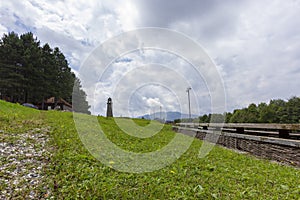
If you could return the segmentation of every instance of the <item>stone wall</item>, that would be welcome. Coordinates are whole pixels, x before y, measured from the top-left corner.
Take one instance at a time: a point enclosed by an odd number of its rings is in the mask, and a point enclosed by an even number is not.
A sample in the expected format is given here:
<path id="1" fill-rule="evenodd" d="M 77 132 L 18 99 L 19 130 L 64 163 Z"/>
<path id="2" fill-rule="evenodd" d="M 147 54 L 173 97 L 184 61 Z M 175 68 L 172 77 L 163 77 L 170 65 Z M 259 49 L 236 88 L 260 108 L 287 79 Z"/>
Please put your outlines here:
<path id="1" fill-rule="evenodd" d="M 174 127 L 173 129 L 178 132 L 184 133 L 185 134 L 192 135 L 191 132 L 195 132 L 195 137 L 201 140 L 208 140 L 209 142 L 208 136 L 206 139 L 206 134 L 210 134 L 210 138 L 213 138 L 211 134 L 214 134 L 216 139 L 218 136 L 217 144 L 224 146 L 228 148 L 235 149 L 242 151 L 248 152 L 252 154 L 261 158 L 272 160 L 284 163 L 295 166 L 300 167 L 300 141 L 296 140 L 290 140 L 284 139 L 259 136 L 246 135 L 233 133 L 218 133 L 218 134 L 210 132 L 193 129 L 183 129 L 179 127 Z"/>

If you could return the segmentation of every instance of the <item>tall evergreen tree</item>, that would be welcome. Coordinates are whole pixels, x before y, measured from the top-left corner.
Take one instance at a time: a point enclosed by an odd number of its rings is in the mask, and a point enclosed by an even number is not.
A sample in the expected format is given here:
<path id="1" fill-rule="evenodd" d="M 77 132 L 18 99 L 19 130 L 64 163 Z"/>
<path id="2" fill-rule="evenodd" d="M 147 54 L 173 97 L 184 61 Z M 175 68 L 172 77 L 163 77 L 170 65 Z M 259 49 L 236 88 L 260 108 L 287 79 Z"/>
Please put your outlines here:
<path id="1" fill-rule="evenodd" d="M 42 67 L 40 62 L 41 60 L 40 42 L 35 38 L 34 37 L 32 33 L 27 33 L 20 36 L 20 37 L 22 44 L 22 56 L 21 60 L 22 64 L 22 73 L 24 77 L 23 81 L 24 99 L 25 102 L 29 102 L 27 101 L 33 102 L 40 101 L 42 97 L 43 88 L 42 88 L 44 81 L 41 76 L 43 72 Z"/>
<path id="2" fill-rule="evenodd" d="M 2 97 L 9 97 L 11 101 L 16 102 L 21 98 L 22 90 L 22 83 L 24 79 L 24 76 L 22 72 L 23 68 L 23 65 L 21 61 L 22 55 L 22 44 L 17 34 L 13 32 L 8 34 L 4 34 L 3 38 L 0 41 L 0 92 Z"/>
<path id="3" fill-rule="evenodd" d="M 79 79 L 76 79 L 75 75 L 71 70 L 65 57 L 58 47 L 52 49 L 49 44 L 46 44 L 41 47 L 40 43 L 31 32 L 23 34 L 19 37 L 16 33 L 12 32 L 4 34 L 0 41 L 0 97 L 9 99 L 10 101 L 22 103 L 26 102 L 37 103 L 41 102 L 50 97 L 54 97 L 57 99 L 62 98 L 69 102 L 72 102 L 72 93 L 74 84 L 75 82 L 75 88 L 79 88 L 77 93 L 81 99 L 80 101 L 82 105 L 80 111 L 83 112 L 88 113 L 89 106 L 86 100 L 86 94 L 82 89 Z"/>
<path id="4" fill-rule="evenodd" d="M 300 123 L 300 97 L 291 97 L 287 102 L 281 99 L 270 100 L 269 104 L 265 103 L 261 103 L 257 105 L 253 103 L 248 106 L 247 108 L 239 109 L 234 110 L 233 113 L 225 113 L 225 118 L 226 123 Z M 206 115 L 199 117 L 199 121 L 202 122 L 210 121 L 212 114 Z"/>
<path id="5" fill-rule="evenodd" d="M 78 112 L 90 114 L 89 108 L 90 108 L 86 99 L 87 95 L 86 94 L 82 88 L 81 84 L 80 79 L 76 78 L 75 83 L 74 81 L 73 97 L 72 95 L 73 110 L 76 112 Z"/>

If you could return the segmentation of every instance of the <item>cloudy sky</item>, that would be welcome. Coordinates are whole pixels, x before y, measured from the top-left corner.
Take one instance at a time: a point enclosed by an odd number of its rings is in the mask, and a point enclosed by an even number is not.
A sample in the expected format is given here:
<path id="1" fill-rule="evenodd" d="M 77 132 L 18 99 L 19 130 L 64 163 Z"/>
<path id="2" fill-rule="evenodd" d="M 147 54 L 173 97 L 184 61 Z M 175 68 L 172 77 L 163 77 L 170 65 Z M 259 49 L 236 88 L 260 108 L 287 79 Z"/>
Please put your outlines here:
<path id="1" fill-rule="evenodd" d="M 154 27 L 167 28 L 185 35 L 199 44 L 214 62 L 223 82 L 226 96 L 226 110 L 231 111 L 236 108 L 244 107 L 251 103 L 267 102 L 271 99 L 281 98 L 286 100 L 293 96 L 300 96 L 300 1 L 294 0 L 248 0 L 240 1 L 228 0 L 224 1 L 210 0 L 138 0 L 116 1 L 70 0 L 62 1 L 26 0 L 22 1 L 12 0 L 0 2 L 0 35 L 12 31 L 20 34 L 31 31 L 43 43 L 49 43 L 52 47 L 58 46 L 66 56 L 73 71 L 78 74 L 86 59 L 104 42 L 127 31 L 147 27 Z M 207 80 L 194 77 L 190 64 L 179 55 L 175 55 L 170 52 L 144 48 L 142 44 L 140 51 L 130 52 L 125 55 L 120 55 L 106 70 L 104 75 L 98 78 L 97 85 L 93 87 L 85 86 L 93 113 L 105 115 L 106 100 L 109 96 L 113 97 L 115 115 L 134 116 L 159 111 L 161 106 L 163 110 L 170 111 L 180 110 L 184 113 L 188 113 L 186 88 L 192 86 L 192 94 L 191 101 L 193 114 L 211 112 L 211 91 L 207 85 Z"/>

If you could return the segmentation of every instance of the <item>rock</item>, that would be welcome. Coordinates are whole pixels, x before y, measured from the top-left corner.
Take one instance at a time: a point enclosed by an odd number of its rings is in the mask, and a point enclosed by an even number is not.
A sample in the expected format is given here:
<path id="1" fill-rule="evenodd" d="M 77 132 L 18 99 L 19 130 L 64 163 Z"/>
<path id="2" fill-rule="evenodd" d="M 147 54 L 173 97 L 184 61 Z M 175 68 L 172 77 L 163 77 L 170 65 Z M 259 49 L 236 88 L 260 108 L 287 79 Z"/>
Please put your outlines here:
<path id="1" fill-rule="evenodd" d="M 47 133 L 49 132 L 49 127 L 45 127 L 43 128 L 38 128 L 30 130 L 25 133 L 17 133 L 0 134 L 0 155 L 1 160 L 0 171 L 4 173 L 0 177 L 0 183 L 5 184 L 0 193 L 0 199 L 13 199 L 18 195 L 20 191 L 30 189 L 31 191 L 26 196 L 22 196 L 22 198 L 27 199 L 40 199 L 41 192 L 37 188 L 41 186 L 47 188 L 47 186 L 43 185 L 43 178 L 42 173 L 44 169 L 47 165 L 47 161 L 51 155 L 47 150 L 45 150 L 49 137 Z M 44 192 L 51 198 L 51 193 L 49 189 Z M 0 133 L 3 133 L 5 131 L 0 130 Z"/>

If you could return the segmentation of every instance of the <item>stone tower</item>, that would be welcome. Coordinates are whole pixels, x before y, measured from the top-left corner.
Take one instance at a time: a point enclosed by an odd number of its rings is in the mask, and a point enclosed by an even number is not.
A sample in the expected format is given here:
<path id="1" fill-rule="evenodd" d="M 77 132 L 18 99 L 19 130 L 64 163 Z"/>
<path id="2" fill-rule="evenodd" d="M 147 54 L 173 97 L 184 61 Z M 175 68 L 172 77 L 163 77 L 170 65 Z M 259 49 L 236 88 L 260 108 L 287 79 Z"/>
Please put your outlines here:
<path id="1" fill-rule="evenodd" d="M 109 96 L 107 103 L 107 110 L 106 117 L 113 117 L 112 106 L 112 100 Z"/>

